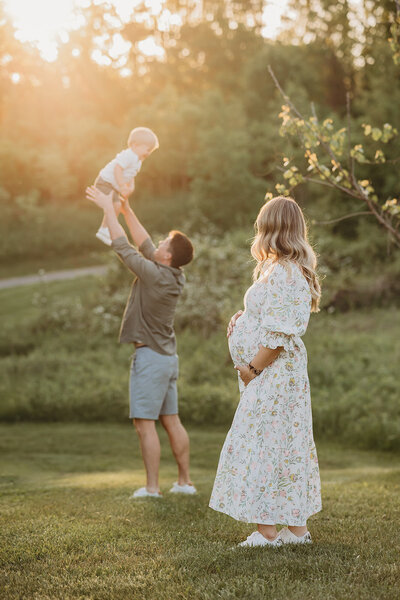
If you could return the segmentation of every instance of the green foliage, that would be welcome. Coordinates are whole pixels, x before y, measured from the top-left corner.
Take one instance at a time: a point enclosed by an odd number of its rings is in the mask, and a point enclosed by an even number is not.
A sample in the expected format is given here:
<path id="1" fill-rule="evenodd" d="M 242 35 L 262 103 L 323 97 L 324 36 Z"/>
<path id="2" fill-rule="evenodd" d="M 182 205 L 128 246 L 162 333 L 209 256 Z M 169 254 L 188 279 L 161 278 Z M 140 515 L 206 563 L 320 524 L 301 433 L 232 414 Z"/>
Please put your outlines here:
<path id="1" fill-rule="evenodd" d="M 41 261 L 46 262 L 56 257 L 60 258 L 60 263 L 68 256 L 73 263 L 73 256 L 78 256 L 87 260 L 88 265 L 91 261 L 90 254 L 104 250 L 94 235 L 101 221 L 101 215 L 82 198 L 79 202 L 43 204 L 38 190 L 33 190 L 29 192 L 20 194 L 12 199 L 7 192 L 0 192 L 0 205 L 2 212 L 2 218 L 0 222 L 0 264 L 4 265 L 36 260 L 39 269 Z"/>
<path id="2" fill-rule="evenodd" d="M 399 133 L 394 125 L 386 123 L 381 127 L 374 126 L 369 123 L 362 123 L 365 138 L 371 138 L 373 151 L 370 157 L 367 148 L 361 140 L 359 131 L 353 132 L 350 110 L 351 86 L 347 89 L 347 118 L 345 127 L 338 119 L 326 118 L 320 122 L 313 106 L 312 117 L 304 117 L 296 104 L 291 101 L 287 91 L 283 90 L 270 66 L 270 73 L 285 102 L 279 115 L 282 120 L 280 135 L 299 140 L 307 162 L 307 166 L 298 162 L 298 157 L 294 158 L 299 166 L 294 164 L 284 170 L 283 175 L 289 186 L 279 183 L 274 187 L 279 194 L 290 195 L 295 187 L 304 182 L 319 183 L 337 191 L 343 195 L 358 199 L 366 204 L 367 212 L 348 214 L 344 218 L 366 214 L 372 215 L 387 232 L 390 239 L 396 246 L 400 248 L 400 222 L 397 198 L 393 197 L 395 186 L 398 182 L 389 175 L 385 179 L 393 185 L 382 186 L 382 174 L 374 184 L 370 174 L 365 178 L 365 166 L 373 167 L 387 163 L 387 155 L 381 147 L 376 148 L 376 143 L 388 145 Z M 344 32 L 350 21 L 347 2 L 337 6 L 328 1 L 325 7 L 327 21 L 326 28 L 329 32 L 334 20 L 327 17 L 333 11 L 338 10 L 342 21 L 340 31 Z M 393 36 L 389 41 L 394 57 L 394 62 L 397 67 L 399 4 L 395 2 L 397 13 L 390 28 Z M 384 93 L 376 79 L 371 78 L 375 85 L 367 87 L 365 97 L 371 95 L 371 87 L 381 106 Z M 305 8 L 310 11 L 316 9 L 313 3 L 300 3 L 299 13 L 304 15 Z M 376 8 L 372 2 L 364 9 L 373 13 Z M 306 28 L 315 33 L 314 26 L 307 23 Z M 398 150 L 391 162 L 398 162 L 399 158 Z M 369 57 L 369 63 L 375 63 L 375 57 Z M 291 160 L 284 158 L 285 168 Z M 339 43 L 344 48 L 346 41 L 342 39 Z M 363 25 L 366 32 L 369 26 L 366 21 Z M 386 190 L 389 186 L 390 196 L 386 197 Z M 399 73 L 394 71 L 393 76 L 397 79 Z M 353 37 L 349 44 L 356 42 Z M 353 146 L 355 137 L 358 142 Z M 365 70 L 369 75 L 368 66 Z M 363 110 L 367 109 L 364 102 Z"/>
<path id="3" fill-rule="evenodd" d="M 394 20 L 390 27 L 390 32 L 391 36 L 389 39 L 390 46 L 392 51 L 393 61 L 396 66 L 400 66 L 400 5 L 396 1 L 397 13 Z"/>
<path id="4" fill-rule="evenodd" d="M 366 179 L 357 179 L 356 165 L 379 165 L 386 162 L 385 153 L 378 147 L 373 158 L 368 158 L 362 144 L 357 144 L 349 149 L 351 142 L 349 126 L 335 129 L 332 119 L 326 119 L 321 123 L 315 115 L 305 119 L 287 97 L 289 103 L 282 106 L 280 116 L 282 120 L 281 136 L 299 137 L 308 166 L 302 169 L 293 164 L 283 172 L 283 178 L 288 182 L 289 188 L 282 184 L 277 184 L 275 188 L 278 194 L 290 195 L 295 187 L 304 182 L 321 183 L 359 200 L 365 202 L 368 213 L 376 218 L 379 223 L 388 233 L 395 244 L 400 247 L 400 218 L 396 198 L 385 199 L 379 196 L 370 178 Z M 376 142 L 387 144 L 398 134 L 397 129 L 387 123 L 381 128 L 363 124 L 365 136 L 370 136 Z M 284 166 L 289 163 L 290 159 L 284 158 Z"/>
<path id="5" fill-rule="evenodd" d="M 0 336 L 0 419 L 4 421 L 120 421 L 127 417 L 128 376 L 132 349 L 116 342 L 119 324 L 129 287 L 129 276 L 118 268 L 112 270 L 105 281 L 57 283 L 31 290 L 4 291 L 0 297 L 0 315 L 8 314 L 13 305 L 13 318 L 5 323 Z M 343 315 L 332 313 L 344 298 L 332 296 L 329 311 L 313 316 L 305 340 L 309 356 L 309 372 L 312 391 L 315 432 L 325 438 L 338 439 L 351 445 L 388 450 L 400 450 L 400 418 L 396 366 L 400 358 L 399 335 L 396 327 L 397 309 L 391 308 L 354 312 Z M 229 425 L 238 401 L 237 375 L 233 368 L 226 343 L 226 325 L 232 313 L 242 307 L 242 296 L 248 284 L 249 266 L 243 249 L 243 262 L 237 264 L 229 277 L 225 265 L 232 262 L 227 248 L 221 261 L 223 250 L 215 245 L 200 250 L 199 265 L 188 271 L 187 292 L 178 309 L 177 327 L 180 362 L 179 394 L 181 414 L 188 423 Z M 209 265 L 211 282 L 223 278 L 224 282 L 216 292 L 211 285 L 203 290 L 197 284 L 207 266 L 207 251 L 213 260 Z M 193 300 L 197 289 L 198 306 Z M 342 283 L 345 290 L 348 282 L 345 278 Z"/>
<path id="6" fill-rule="evenodd" d="M 383 17 L 376 3 L 365 5 L 363 18 L 345 3 L 296 2 L 297 30 L 291 32 L 289 24 L 277 43 L 260 37 L 259 5 L 240 3 L 208 3 L 201 16 L 195 16 L 188 2 L 168 5 L 172 11 L 178 11 L 183 24 L 161 32 L 156 28 L 161 15 L 141 20 L 147 10 L 143 4 L 132 17 L 138 21 L 123 25 L 110 5 L 102 3 L 85 8 L 86 25 L 72 33 L 55 64 L 46 63 L 32 49 L 14 39 L 11 25 L 5 17 L 1 26 L 11 54 L 5 57 L 2 115 L 3 139 L 0 149 L 0 171 L 3 186 L 8 194 L 8 204 L 28 213 L 32 197 L 38 207 L 66 206 L 82 197 L 85 186 L 92 182 L 101 167 L 124 146 L 130 128 L 142 122 L 156 129 L 161 143 L 160 150 L 147 160 L 138 178 L 136 198 L 145 205 L 148 199 L 177 197 L 167 208 L 174 214 L 186 211 L 192 219 L 206 217 L 223 229 L 250 224 L 267 188 L 269 193 L 277 182 L 273 170 L 283 155 L 294 158 L 285 170 L 287 178 L 275 188 L 279 194 L 296 186 L 296 197 L 304 194 L 297 187 L 312 176 L 351 191 L 351 170 L 341 159 L 348 151 L 348 141 L 343 122 L 346 86 L 351 86 L 357 125 L 367 124 L 372 129 L 367 138 L 354 133 L 350 155 L 361 171 L 356 177 L 357 193 L 368 200 L 377 196 L 383 222 L 397 223 L 397 181 L 391 161 L 398 155 L 396 138 L 383 149 L 379 146 L 395 132 L 398 92 L 391 82 L 397 77 L 385 37 L 390 8 L 386 2 Z M 283 127 L 297 136 L 299 126 L 307 148 L 314 155 L 318 130 L 340 160 L 323 160 L 317 152 L 319 169 L 305 172 L 304 156 L 295 137 L 284 142 L 278 140 L 278 95 L 265 71 L 270 63 L 283 85 L 303 112 L 311 100 L 319 99 L 316 108 L 322 121 L 305 120 L 301 126 L 291 118 Z M 151 34 L 165 50 L 165 60 L 141 56 L 137 43 Z M 357 17 L 366 37 L 364 66 L 354 66 L 352 51 L 359 41 L 352 24 Z M 132 44 L 125 62 L 110 55 L 112 36 L 118 32 Z M 111 66 L 99 68 L 90 55 L 98 47 L 100 34 L 105 38 L 103 53 Z M 36 237 L 44 238 L 35 225 L 31 234 L 26 223 L 22 234 L 36 249 Z M 308 192 L 318 213 L 325 193 Z M 157 228 L 166 221 L 153 211 L 150 224 Z M 303 27 L 308 43 L 293 44 Z M 14 85 L 10 78 L 13 72 L 20 72 L 21 81 Z M 131 69 L 132 77 L 120 77 L 122 67 Z M 394 123 L 391 131 L 379 123 L 384 120 Z M 57 231 L 57 241 L 71 235 Z M 368 187 L 358 183 L 369 180 Z"/>

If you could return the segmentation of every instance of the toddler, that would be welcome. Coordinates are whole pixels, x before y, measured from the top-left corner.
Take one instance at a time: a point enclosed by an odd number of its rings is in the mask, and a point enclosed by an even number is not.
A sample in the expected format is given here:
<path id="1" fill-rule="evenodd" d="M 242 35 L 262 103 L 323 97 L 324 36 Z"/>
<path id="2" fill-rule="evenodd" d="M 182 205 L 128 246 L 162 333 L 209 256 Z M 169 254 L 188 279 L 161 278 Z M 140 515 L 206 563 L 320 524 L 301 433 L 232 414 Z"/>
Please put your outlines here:
<path id="1" fill-rule="evenodd" d="M 120 195 L 125 199 L 134 191 L 134 179 L 141 167 L 143 160 L 159 147 L 158 139 L 154 132 L 148 128 L 144 127 L 137 127 L 130 132 L 128 140 L 128 148 L 122 151 L 100 171 L 94 185 L 101 191 L 106 194 L 112 193 L 115 211 L 118 216 L 121 208 Z M 96 234 L 97 238 L 107 245 L 111 246 L 111 237 L 104 217 L 101 225 Z"/>

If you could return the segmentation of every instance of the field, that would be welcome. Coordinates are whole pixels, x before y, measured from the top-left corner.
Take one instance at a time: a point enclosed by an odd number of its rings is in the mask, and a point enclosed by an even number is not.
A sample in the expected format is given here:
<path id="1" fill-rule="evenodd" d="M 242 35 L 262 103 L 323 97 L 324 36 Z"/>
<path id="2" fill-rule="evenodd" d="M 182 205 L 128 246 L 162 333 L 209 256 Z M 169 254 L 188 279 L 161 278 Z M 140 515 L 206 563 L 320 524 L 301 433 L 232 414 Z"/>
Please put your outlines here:
<path id="1" fill-rule="evenodd" d="M 252 526 L 237 522 L 208 508 L 208 500 L 225 431 L 206 426 L 189 429 L 192 447 L 192 477 L 200 492 L 195 498 L 171 497 L 167 492 L 175 477 L 175 466 L 164 435 L 162 439 L 161 489 L 165 493 L 162 500 L 129 501 L 129 496 L 134 488 L 144 483 L 143 469 L 133 428 L 127 423 L 123 425 L 34 424 L 0 426 L 1 466 L 1 599 L 105 599 L 159 600 L 182 599 L 207 600 L 240 598 L 290 600 L 397 599 L 400 578 L 398 525 L 399 519 L 400 468 L 398 458 L 388 453 L 357 451 L 317 440 L 323 488 L 323 511 L 308 521 L 315 543 L 309 547 L 288 547 L 277 549 L 230 549 L 252 531 Z"/>
<path id="2" fill-rule="evenodd" d="M 123 422 L 127 413 L 128 373 L 132 348 L 117 342 L 119 325 L 130 279 L 124 273 L 123 288 L 115 297 L 110 291 L 110 279 L 87 278 L 0 291 L 0 318 L 3 324 L 0 334 L 0 420 L 4 422 L 35 421 L 93 422 L 106 421 Z M 362 448 L 398 451 L 400 447 L 400 394 L 397 368 L 400 358 L 400 324 L 397 307 L 366 309 L 339 314 L 324 311 L 311 317 L 309 328 L 304 338 L 308 353 L 314 417 L 314 430 L 322 438 Z M 223 320 L 211 333 L 203 334 L 189 323 L 198 307 L 183 300 L 178 315 L 185 311 L 187 324 L 178 328 L 180 367 L 179 389 L 182 417 L 192 424 L 229 425 L 238 400 L 236 377 L 228 352 Z M 188 289 L 201 308 L 194 318 L 201 319 L 206 301 L 214 311 L 213 299 L 205 298 L 207 291 L 196 290 L 196 282 L 189 278 Z M 227 315 L 241 307 L 244 286 L 240 283 L 239 292 Z"/>

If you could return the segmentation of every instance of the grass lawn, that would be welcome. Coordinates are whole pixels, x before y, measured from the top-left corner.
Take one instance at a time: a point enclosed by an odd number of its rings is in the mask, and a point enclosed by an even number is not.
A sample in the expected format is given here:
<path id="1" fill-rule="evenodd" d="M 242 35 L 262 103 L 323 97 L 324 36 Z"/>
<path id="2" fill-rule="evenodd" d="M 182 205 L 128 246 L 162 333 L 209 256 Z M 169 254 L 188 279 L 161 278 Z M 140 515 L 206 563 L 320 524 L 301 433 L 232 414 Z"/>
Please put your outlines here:
<path id="1" fill-rule="evenodd" d="M 0 546 L 1 566 L 0 598 L 52 599 L 59 598 L 165 600 L 176 599 L 227 600 L 233 598 L 265 599 L 398 599 L 400 577 L 398 524 L 400 519 L 400 467 L 398 457 L 388 453 L 360 451 L 327 444 L 317 439 L 323 487 L 323 511 L 308 521 L 315 543 L 309 547 L 287 547 L 275 549 L 229 549 L 252 531 L 253 527 L 212 511 L 207 504 L 225 431 L 205 427 L 190 430 L 192 445 L 192 477 L 199 490 L 198 497 L 170 497 L 166 492 L 175 478 L 175 466 L 164 434 L 161 482 L 164 499 L 131 501 L 127 498 L 134 488 L 145 482 L 135 434 L 131 425 L 19 424 L 0 426 L 1 502 Z"/>
<path id="2" fill-rule="evenodd" d="M 102 276 L 90 275 L 82 278 L 78 278 L 70 280 L 40 283 L 13 288 L 8 288 L 0 290 L 0 322 L 2 326 L 7 332 L 11 341 L 17 329 L 25 329 L 31 325 L 39 316 L 43 309 L 35 300 L 38 296 L 45 294 L 48 303 L 67 296 L 75 299 L 79 298 L 82 302 L 86 301 L 97 287 L 99 280 L 102 281 Z"/>

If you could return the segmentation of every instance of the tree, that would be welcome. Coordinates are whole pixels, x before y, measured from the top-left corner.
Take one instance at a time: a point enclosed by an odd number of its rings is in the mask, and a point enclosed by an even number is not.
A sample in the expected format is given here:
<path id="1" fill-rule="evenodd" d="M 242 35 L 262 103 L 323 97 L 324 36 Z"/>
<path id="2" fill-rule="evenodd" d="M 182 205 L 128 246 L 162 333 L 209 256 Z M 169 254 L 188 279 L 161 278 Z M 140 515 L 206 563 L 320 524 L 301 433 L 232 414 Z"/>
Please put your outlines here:
<path id="1" fill-rule="evenodd" d="M 285 158 L 283 176 L 289 187 L 285 184 L 277 184 L 276 189 L 280 193 L 289 195 L 296 186 L 304 182 L 312 182 L 332 188 L 347 196 L 361 201 L 367 210 L 360 211 L 342 216 L 335 221 L 363 215 L 372 215 L 387 232 L 395 245 L 400 248 L 400 203 L 397 197 L 383 197 L 370 177 L 360 177 L 358 174 L 365 165 L 372 166 L 381 165 L 387 162 L 384 145 L 388 144 L 398 133 L 397 129 L 387 122 L 381 127 L 374 127 L 367 123 L 362 124 L 364 137 L 376 143 L 374 156 L 368 156 L 363 143 L 352 144 L 352 128 L 350 110 L 350 94 L 347 94 L 347 123 L 345 127 L 336 128 L 332 119 L 325 119 L 321 122 L 314 110 L 311 117 L 306 118 L 285 93 L 271 68 L 268 69 L 275 83 L 285 100 L 280 116 L 282 120 L 281 134 L 299 138 L 307 164 L 306 168 L 298 166 Z M 397 12 L 392 18 L 393 24 L 391 28 L 392 36 L 390 42 L 394 56 L 394 62 L 398 63 L 398 26 L 400 22 L 400 6 L 396 3 Z M 398 162 L 398 158 L 388 163 Z"/>

